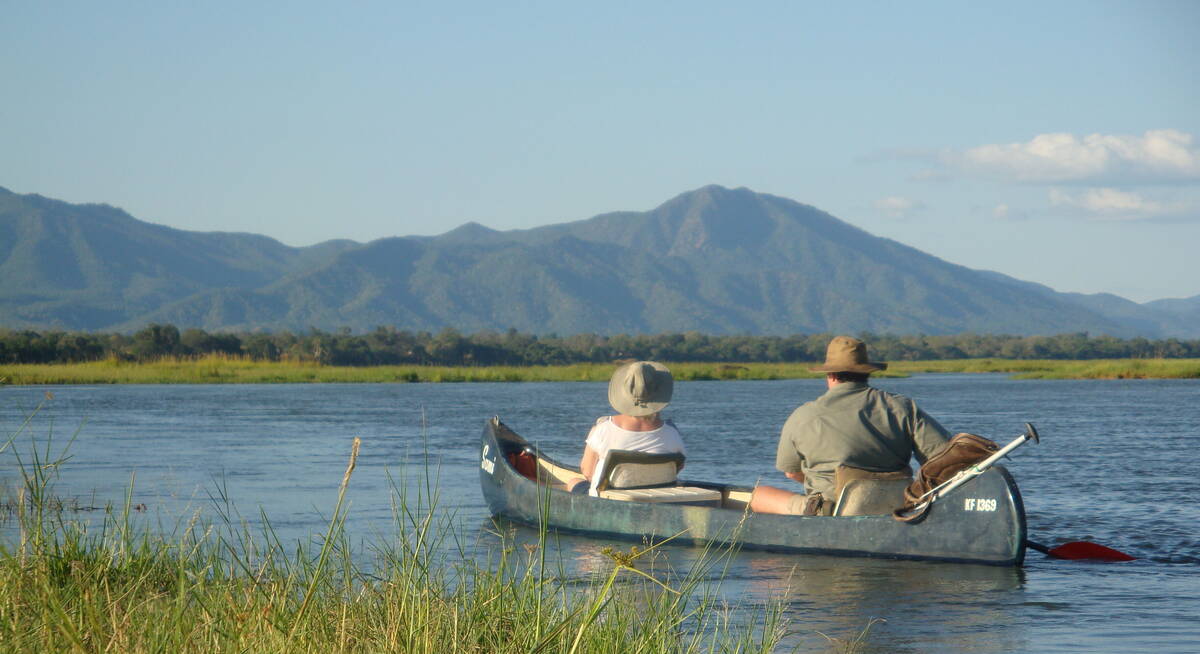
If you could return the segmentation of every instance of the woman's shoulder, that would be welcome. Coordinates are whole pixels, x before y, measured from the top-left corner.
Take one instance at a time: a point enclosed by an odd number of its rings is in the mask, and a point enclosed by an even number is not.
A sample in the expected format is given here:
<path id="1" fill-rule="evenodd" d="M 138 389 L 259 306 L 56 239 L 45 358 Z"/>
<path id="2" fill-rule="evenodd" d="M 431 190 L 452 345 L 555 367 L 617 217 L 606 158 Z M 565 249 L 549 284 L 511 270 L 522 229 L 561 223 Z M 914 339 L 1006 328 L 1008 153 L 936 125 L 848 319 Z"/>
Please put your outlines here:
<path id="1" fill-rule="evenodd" d="M 611 416 L 603 416 L 598 418 L 588 432 L 588 440 L 602 437 L 612 430 L 615 425 L 611 421 Z"/>
<path id="2" fill-rule="evenodd" d="M 611 420 L 612 416 L 602 416 L 597 418 L 590 430 L 590 433 L 598 433 L 608 430 L 617 425 Z"/>

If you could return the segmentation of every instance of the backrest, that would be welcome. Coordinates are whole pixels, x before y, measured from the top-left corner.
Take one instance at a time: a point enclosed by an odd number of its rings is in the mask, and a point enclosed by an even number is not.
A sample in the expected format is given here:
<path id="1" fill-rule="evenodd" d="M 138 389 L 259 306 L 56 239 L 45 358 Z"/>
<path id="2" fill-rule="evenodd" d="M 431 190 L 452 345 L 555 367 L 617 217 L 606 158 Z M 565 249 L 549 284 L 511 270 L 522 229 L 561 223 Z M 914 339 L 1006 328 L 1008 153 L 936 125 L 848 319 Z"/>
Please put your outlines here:
<path id="1" fill-rule="evenodd" d="M 892 511 L 903 505 L 905 500 L 904 493 L 910 483 L 909 479 L 893 479 L 889 480 L 871 479 L 853 479 L 844 485 L 833 512 L 833 516 L 876 515 L 890 515 Z"/>
<path id="2" fill-rule="evenodd" d="M 836 499 L 841 497 L 843 488 L 851 481 L 860 479 L 889 481 L 894 480 L 903 480 L 912 481 L 912 471 L 907 465 L 899 470 L 883 472 L 864 469 L 844 464 L 840 464 L 836 467 L 834 476 L 835 486 L 834 497 L 825 499 Z"/>
<path id="3" fill-rule="evenodd" d="M 597 486 L 597 492 L 612 489 L 644 488 L 671 485 L 676 482 L 678 471 L 683 465 L 685 458 L 682 453 L 655 454 L 626 450 L 609 450 L 600 464 L 604 473 Z"/>
<path id="4" fill-rule="evenodd" d="M 835 469 L 835 495 L 836 501 L 832 515 L 838 516 L 890 514 L 893 510 L 903 505 L 905 490 L 911 482 L 912 470 L 906 466 L 900 470 L 885 472 L 872 471 L 842 464 Z"/>

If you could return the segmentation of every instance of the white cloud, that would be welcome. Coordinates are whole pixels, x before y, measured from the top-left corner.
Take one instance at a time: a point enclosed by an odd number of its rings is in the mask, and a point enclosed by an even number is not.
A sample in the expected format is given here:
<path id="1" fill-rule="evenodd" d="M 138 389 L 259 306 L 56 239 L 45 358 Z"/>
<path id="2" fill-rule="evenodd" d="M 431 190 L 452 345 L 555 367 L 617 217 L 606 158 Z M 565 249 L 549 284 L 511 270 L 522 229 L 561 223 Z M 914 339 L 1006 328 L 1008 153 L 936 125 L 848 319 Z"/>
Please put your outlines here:
<path id="1" fill-rule="evenodd" d="M 1200 148 L 1195 144 L 1193 135 L 1174 129 L 1148 130 L 1142 136 L 1093 134 L 1081 138 L 1069 133 L 1041 134 L 1024 143 L 995 144 L 983 145 L 961 152 L 948 154 L 944 159 L 954 166 L 1019 182 L 1044 183 L 1095 182 L 1116 184 L 1200 182 Z"/>
<path id="2" fill-rule="evenodd" d="M 1049 199 L 1051 206 L 1087 215 L 1093 218 L 1115 220 L 1140 220 L 1164 217 L 1185 213 L 1190 209 L 1186 204 L 1166 203 L 1146 198 L 1138 194 L 1110 188 L 1094 188 L 1072 194 L 1056 188 L 1049 191 Z"/>
<path id="3" fill-rule="evenodd" d="M 874 208 L 894 217 L 902 216 L 916 210 L 924 208 L 924 204 L 916 200 L 901 196 L 889 196 L 876 200 L 873 204 Z"/>
<path id="4" fill-rule="evenodd" d="M 1031 216 L 1026 209 L 1012 205 L 1007 202 L 1001 202 L 990 206 L 982 205 L 976 205 L 972 207 L 973 212 L 977 215 L 987 216 L 995 220 L 1012 222 L 1028 220 Z"/>

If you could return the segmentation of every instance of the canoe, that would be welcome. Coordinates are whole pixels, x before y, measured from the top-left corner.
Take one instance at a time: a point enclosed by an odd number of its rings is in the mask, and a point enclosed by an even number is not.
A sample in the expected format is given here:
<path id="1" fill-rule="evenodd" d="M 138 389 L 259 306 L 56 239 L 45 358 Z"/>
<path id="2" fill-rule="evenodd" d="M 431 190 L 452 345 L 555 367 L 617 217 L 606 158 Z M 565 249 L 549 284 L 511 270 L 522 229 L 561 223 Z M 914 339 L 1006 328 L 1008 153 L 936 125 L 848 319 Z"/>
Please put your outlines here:
<path id="1" fill-rule="evenodd" d="M 868 557 L 1017 566 L 1023 563 L 1026 545 L 1026 520 L 1022 501 L 1013 477 L 998 464 L 933 504 L 922 520 L 902 523 L 889 514 L 842 516 L 801 516 L 752 513 L 747 507 L 752 487 L 681 479 L 679 485 L 721 493 L 718 505 L 696 505 L 608 499 L 567 492 L 562 482 L 580 474 L 578 468 L 554 461 L 495 417 L 486 422 L 481 437 L 480 481 L 483 494 L 493 515 L 537 527 L 545 514 L 548 529 L 588 536 L 640 541 L 658 541 L 675 536 L 674 542 L 737 544 L 740 548 L 799 554 Z"/>

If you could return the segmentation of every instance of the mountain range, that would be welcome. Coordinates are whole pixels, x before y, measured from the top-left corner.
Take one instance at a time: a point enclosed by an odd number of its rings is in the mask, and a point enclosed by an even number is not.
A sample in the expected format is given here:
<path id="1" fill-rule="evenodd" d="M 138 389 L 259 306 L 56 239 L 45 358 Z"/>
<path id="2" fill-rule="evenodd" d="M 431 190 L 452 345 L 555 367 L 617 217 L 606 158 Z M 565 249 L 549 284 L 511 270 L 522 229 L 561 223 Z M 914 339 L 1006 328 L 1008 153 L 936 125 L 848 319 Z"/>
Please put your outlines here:
<path id="1" fill-rule="evenodd" d="M 1061 293 L 1042 285 L 951 263 L 900 243 L 872 235 L 811 206 L 746 189 L 709 186 L 681 194 L 650 211 L 607 213 L 585 220 L 522 230 L 498 231 L 470 222 L 442 235 L 384 238 L 366 243 L 338 240 L 293 248 L 268 237 L 249 233 L 191 232 L 145 222 L 105 204 L 76 204 L 0 189 L 0 327 L 131 332 L 153 321 L 209 330 L 370 329 L 383 324 L 410 330 L 515 330 L 540 334 L 681 332 L 779 334 L 823 332 L 1052 334 L 1069 332 L 1152 337 L 1200 338 L 1200 296 L 1139 304 L 1114 295 Z"/>

